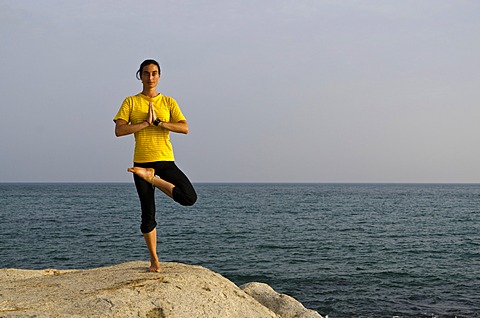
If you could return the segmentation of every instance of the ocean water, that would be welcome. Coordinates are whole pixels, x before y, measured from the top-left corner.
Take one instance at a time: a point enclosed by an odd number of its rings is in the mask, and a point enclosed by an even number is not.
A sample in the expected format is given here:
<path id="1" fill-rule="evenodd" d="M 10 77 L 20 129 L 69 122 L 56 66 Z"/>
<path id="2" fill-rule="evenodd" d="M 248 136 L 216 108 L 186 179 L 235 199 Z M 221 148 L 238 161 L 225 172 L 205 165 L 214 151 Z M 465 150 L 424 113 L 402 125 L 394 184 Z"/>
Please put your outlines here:
<path id="1" fill-rule="evenodd" d="M 200 199 L 194 207 L 181 207 L 157 191 L 159 255 L 162 261 L 174 261 L 204 266 L 221 274 L 239 285 L 251 281 L 265 282 L 278 291 L 293 296 L 306 306 L 332 318 L 339 317 L 480 317 L 480 185 L 463 184 L 195 184 Z M 83 269 L 111 265 L 133 260 L 148 260 L 147 252 L 139 227 L 140 216 L 138 199 L 133 184 L 5 184 L 0 184 L 0 268 L 44 269 Z"/>

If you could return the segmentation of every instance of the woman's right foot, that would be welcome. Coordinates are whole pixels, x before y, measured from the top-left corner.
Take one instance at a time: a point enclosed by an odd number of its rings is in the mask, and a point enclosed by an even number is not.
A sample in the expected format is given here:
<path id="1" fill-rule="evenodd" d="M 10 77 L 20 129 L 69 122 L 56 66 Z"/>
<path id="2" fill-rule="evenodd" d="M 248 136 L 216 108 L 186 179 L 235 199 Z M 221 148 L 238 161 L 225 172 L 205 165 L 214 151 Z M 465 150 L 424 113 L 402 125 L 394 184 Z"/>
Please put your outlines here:
<path id="1" fill-rule="evenodd" d="M 150 272 L 160 272 L 160 264 L 158 260 L 151 260 L 151 265 L 148 270 Z"/>

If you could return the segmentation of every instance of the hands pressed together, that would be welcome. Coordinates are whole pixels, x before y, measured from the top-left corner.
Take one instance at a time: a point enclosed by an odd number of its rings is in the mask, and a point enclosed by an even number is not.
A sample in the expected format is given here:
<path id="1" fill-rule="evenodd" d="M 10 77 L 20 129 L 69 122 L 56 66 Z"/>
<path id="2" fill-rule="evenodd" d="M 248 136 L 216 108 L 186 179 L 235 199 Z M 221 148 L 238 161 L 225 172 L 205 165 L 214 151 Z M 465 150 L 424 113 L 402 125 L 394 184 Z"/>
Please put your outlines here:
<path id="1" fill-rule="evenodd" d="M 147 123 L 150 125 L 157 119 L 153 104 L 151 101 L 149 104 L 149 110 L 147 119 Z"/>

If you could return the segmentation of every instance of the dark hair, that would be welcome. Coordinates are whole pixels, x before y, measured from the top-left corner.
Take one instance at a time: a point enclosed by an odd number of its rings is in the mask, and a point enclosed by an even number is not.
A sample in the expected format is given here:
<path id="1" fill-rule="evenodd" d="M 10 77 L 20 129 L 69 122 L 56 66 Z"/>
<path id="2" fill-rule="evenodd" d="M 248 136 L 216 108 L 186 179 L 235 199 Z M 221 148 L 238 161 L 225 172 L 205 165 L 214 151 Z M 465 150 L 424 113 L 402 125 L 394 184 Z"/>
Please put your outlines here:
<path id="1" fill-rule="evenodd" d="M 140 80 L 141 79 L 141 75 L 145 66 L 150 65 L 152 64 L 157 66 L 159 71 L 159 74 L 161 74 L 160 66 L 158 62 L 152 59 L 147 59 L 141 63 L 140 67 L 136 74 L 136 78 Z"/>

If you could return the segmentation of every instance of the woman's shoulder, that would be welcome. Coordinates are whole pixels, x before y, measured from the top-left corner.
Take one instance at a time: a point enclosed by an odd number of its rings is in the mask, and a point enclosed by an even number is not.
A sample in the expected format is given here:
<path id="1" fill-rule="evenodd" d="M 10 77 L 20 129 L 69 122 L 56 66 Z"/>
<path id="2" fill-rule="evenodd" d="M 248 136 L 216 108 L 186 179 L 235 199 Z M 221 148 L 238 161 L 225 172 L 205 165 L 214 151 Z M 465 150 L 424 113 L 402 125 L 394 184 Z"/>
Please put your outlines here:
<path id="1" fill-rule="evenodd" d="M 124 98 L 126 99 L 123 100 L 133 100 L 141 97 L 139 95 L 141 94 L 137 94 L 135 95 L 130 95 Z"/>
<path id="2" fill-rule="evenodd" d="M 177 102 L 173 97 L 165 95 L 162 94 L 162 102 L 167 105 L 170 106 L 178 106 Z"/>
<path id="3" fill-rule="evenodd" d="M 146 96 L 141 93 L 137 93 L 139 94 L 132 95 L 127 97 L 127 98 L 137 100 L 135 99 L 140 99 L 138 100 L 145 98 L 145 97 Z"/>
<path id="4" fill-rule="evenodd" d="M 140 102 L 142 100 L 142 96 L 141 93 L 138 94 L 125 97 L 124 102 L 125 103 L 134 104 Z"/>
<path id="5" fill-rule="evenodd" d="M 161 93 L 161 98 L 165 100 L 166 101 L 170 101 L 174 100 L 174 98 L 170 96 L 162 94 Z"/>

